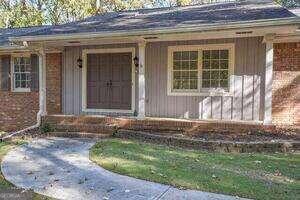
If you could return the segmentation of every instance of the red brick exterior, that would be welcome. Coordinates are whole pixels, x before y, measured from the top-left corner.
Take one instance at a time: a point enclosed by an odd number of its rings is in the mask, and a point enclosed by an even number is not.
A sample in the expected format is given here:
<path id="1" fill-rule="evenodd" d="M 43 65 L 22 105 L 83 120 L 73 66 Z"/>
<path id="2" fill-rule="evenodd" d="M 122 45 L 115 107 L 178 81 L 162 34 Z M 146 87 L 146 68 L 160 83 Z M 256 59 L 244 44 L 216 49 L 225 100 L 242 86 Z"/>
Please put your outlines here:
<path id="1" fill-rule="evenodd" d="M 20 93 L 8 91 L 0 91 L 0 131 L 13 131 L 20 130 L 35 124 L 37 120 L 36 119 L 37 114 L 39 110 L 39 93 L 37 92 Z M 61 113 L 61 80 L 62 58 L 60 53 L 52 53 L 46 55 L 47 75 L 47 110 L 49 114 L 57 114 Z"/>
<path id="2" fill-rule="evenodd" d="M 273 105 L 272 111 L 273 123 L 279 125 L 283 125 L 300 126 L 300 42 L 296 43 L 282 43 L 274 45 L 274 66 L 273 89 Z"/>
<path id="3" fill-rule="evenodd" d="M 46 80 L 47 94 L 47 113 L 50 114 L 61 114 L 62 110 L 62 91 L 62 61 L 62 57 L 61 53 L 52 53 L 46 55 L 46 64 L 47 68 L 46 70 L 47 76 Z"/>
<path id="4" fill-rule="evenodd" d="M 8 92 L 0 91 L 0 131 L 13 131 L 22 129 L 35 124 L 36 122 L 36 115 L 39 109 L 39 97 L 38 92 L 20 93 Z"/>

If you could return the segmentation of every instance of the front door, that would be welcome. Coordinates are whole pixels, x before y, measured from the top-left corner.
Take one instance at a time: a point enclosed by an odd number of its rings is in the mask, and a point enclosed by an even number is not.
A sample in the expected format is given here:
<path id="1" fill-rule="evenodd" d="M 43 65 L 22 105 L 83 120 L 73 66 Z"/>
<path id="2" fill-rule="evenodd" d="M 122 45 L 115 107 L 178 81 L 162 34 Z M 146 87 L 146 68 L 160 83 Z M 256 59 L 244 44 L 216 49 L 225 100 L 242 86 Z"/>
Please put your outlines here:
<path id="1" fill-rule="evenodd" d="M 121 110 L 131 110 L 132 90 L 131 92 L 132 84 L 132 52 L 128 53 L 106 53 L 88 54 L 87 57 L 87 108 L 90 109 Z"/>

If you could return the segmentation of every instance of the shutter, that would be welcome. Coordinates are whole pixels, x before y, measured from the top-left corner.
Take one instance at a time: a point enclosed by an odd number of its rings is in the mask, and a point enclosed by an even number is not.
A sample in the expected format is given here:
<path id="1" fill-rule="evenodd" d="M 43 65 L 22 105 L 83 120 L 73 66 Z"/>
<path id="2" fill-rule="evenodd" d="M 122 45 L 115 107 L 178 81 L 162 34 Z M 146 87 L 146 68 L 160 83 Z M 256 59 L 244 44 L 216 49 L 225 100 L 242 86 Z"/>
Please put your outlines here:
<path id="1" fill-rule="evenodd" d="M 11 75 L 10 71 L 11 67 L 10 63 L 11 61 L 11 57 L 8 55 L 6 55 L 1 57 L 0 68 L 0 89 L 3 91 L 8 91 L 10 90 L 11 82 L 11 78 L 10 80 Z"/>
<path id="2" fill-rule="evenodd" d="M 30 85 L 31 91 L 39 91 L 39 60 L 37 55 L 35 54 L 31 54 L 31 83 Z"/>

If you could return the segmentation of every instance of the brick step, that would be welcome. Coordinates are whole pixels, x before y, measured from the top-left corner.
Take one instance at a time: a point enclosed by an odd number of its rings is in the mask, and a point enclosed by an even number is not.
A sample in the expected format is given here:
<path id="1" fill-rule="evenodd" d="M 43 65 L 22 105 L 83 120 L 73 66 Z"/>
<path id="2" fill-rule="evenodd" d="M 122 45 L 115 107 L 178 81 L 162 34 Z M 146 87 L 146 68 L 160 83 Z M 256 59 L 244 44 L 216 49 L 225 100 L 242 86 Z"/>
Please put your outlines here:
<path id="1" fill-rule="evenodd" d="M 92 133 L 81 132 L 51 132 L 46 134 L 48 135 L 46 136 L 53 137 L 59 137 L 76 138 L 82 138 L 99 139 L 103 139 L 111 137 L 111 135 L 109 134 Z"/>
<path id="2" fill-rule="evenodd" d="M 103 117 L 85 116 L 65 116 L 49 115 L 44 117 L 44 121 L 45 123 L 54 124 L 74 124 L 72 125 L 81 124 L 90 124 L 94 125 L 103 124 L 117 124 L 120 120 L 116 118 L 110 117 Z"/>
<path id="3" fill-rule="evenodd" d="M 117 130 L 115 126 L 105 125 L 97 124 L 99 125 L 85 124 L 75 124 L 77 125 L 69 124 L 58 124 L 56 125 L 54 124 L 49 125 L 54 129 L 55 132 L 80 132 L 95 133 L 108 134 L 108 135 L 112 134 Z"/>

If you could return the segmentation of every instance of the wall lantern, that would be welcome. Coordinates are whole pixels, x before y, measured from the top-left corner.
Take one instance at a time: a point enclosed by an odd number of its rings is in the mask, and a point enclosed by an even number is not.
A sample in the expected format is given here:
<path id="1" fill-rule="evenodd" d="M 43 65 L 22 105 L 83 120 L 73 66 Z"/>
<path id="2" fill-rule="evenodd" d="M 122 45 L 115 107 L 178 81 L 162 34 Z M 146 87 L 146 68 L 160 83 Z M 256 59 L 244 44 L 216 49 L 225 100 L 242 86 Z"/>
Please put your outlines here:
<path id="1" fill-rule="evenodd" d="M 133 60 L 135 66 L 138 67 L 139 65 L 139 60 L 137 56 L 135 56 Z"/>
<path id="2" fill-rule="evenodd" d="M 82 59 L 80 58 L 77 59 L 77 64 L 79 68 L 82 68 Z"/>

